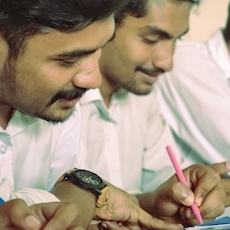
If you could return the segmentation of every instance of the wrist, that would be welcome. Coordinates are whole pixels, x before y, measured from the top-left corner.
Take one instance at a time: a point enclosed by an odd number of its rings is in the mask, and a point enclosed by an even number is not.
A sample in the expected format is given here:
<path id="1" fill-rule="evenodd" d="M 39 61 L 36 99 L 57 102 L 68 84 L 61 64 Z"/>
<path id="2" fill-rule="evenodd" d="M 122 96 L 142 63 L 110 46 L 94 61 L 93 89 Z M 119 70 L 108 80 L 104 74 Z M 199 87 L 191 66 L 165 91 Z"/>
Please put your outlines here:
<path id="1" fill-rule="evenodd" d="M 75 169 L 70 170 L 62 175 L 57 181 L 55 185 L 57 185 L 61 182 L 65 181 L 69 181 L 71 183 L 75 186 L 87 191 L 91 193 L 95 196 L 96 200 L 95 205 L 98 209 L 108 203 L 109 199 L 108 200 L 109 187 L 106 182 L 105 182 L 96 174 L 92 172 L 85 170 L 79 169 L 73 168 Z"/>

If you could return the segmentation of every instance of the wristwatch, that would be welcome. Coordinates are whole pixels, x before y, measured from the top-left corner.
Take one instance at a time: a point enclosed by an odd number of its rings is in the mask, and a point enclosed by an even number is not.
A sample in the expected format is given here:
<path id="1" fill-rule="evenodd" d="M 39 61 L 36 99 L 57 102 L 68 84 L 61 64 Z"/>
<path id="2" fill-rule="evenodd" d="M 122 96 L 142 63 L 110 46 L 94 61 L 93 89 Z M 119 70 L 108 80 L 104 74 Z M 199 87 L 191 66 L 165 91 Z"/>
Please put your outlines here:
<path id="1" fill-rule="evenodd" d="M 108 203 L 109 199 L 108 198 L 109 186 L 96 174 L 87 170 L 79 169 L 75 168 L 71 170 L 70 170 L 65 173 L 59 178 L 55 184 L 55 185 L 61 182 L 62 181 L 69 181 L 75 185 L 83 189 L 87 190 L 91 192 L 95 195 L 97 199 L 96 203 L 96 207 L 100 208 L 101 207 Z"/>

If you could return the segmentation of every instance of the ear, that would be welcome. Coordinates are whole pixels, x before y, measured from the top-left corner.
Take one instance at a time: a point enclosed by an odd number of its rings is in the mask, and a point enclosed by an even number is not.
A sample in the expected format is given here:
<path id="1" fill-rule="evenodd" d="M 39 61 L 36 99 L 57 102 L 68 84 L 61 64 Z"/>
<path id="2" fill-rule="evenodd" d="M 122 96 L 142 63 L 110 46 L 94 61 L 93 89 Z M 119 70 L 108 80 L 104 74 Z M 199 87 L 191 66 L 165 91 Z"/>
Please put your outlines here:
<path id="1" fill-rule="evenodd" d="M 7 60 L 9 52 L 9 47 L 7 42 L 1 35 L 0 33 L 0 73 L 4 65 Z"/>

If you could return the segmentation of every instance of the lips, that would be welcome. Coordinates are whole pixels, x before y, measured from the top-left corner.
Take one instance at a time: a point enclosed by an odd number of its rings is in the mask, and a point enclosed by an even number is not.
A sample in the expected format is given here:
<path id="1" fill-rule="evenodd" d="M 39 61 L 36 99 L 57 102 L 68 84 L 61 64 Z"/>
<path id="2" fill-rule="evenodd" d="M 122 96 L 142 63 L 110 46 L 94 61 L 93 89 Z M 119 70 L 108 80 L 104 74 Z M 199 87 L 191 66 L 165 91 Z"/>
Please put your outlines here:
<path id="1" fill-rule="evenodd" d="M 165 72 L 163 70 L 154 68 L 155 69 L 148 69 L 140 67 L 139 67 L 136 69 L 146 75 L 150 76 L 151 77 L 156 77 Z"/>
<path id="2" fill-rule="evenodd" d="M 155 71 L 157 70 L 152 71 L 148 71 L 144 70 L 145 71 L 142 70 L 141 72 L 151 77 L 156 77 L 163 73 L 162 71 Z"/>
<path id="3" fill-rule="evenodd" d="M 80 99 L 82 97 L 78 97 L 80 98 L 70 100 L 64 99 L 58 99 L 58 100 L 62 105 L 63 107 L 70 108 L 76 105 L 76 104 Z"/>

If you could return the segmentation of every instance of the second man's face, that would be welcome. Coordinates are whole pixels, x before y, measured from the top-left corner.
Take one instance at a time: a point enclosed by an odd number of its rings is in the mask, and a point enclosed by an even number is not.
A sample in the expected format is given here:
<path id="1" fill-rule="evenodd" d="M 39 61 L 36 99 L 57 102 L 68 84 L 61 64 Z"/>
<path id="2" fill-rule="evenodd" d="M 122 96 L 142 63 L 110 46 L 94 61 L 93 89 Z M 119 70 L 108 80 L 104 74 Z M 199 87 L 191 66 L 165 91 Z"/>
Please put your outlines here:
<path id="1" fill-rule="evenodd" d="M 172 58 L 174 51 L 176 39 L 177 39 L 188 31 L 188 23 L 191 3 L 186 1 L 158 0 L 149 0 L 148 12 L 146 16 L 141 18 L 137 18 L 129 16 L 125 18 L 120 27 L 117 28 L 115 39 L 107 44 L 103 49 L 100 61 L 100 65 L 102 73 L 104 79 L 110 81 L 117 87 L 122 87 L 136 94 L 147 94 L 152 90 L 152 86 L 156 80 L 158 75 L 173 68 Z"/>

